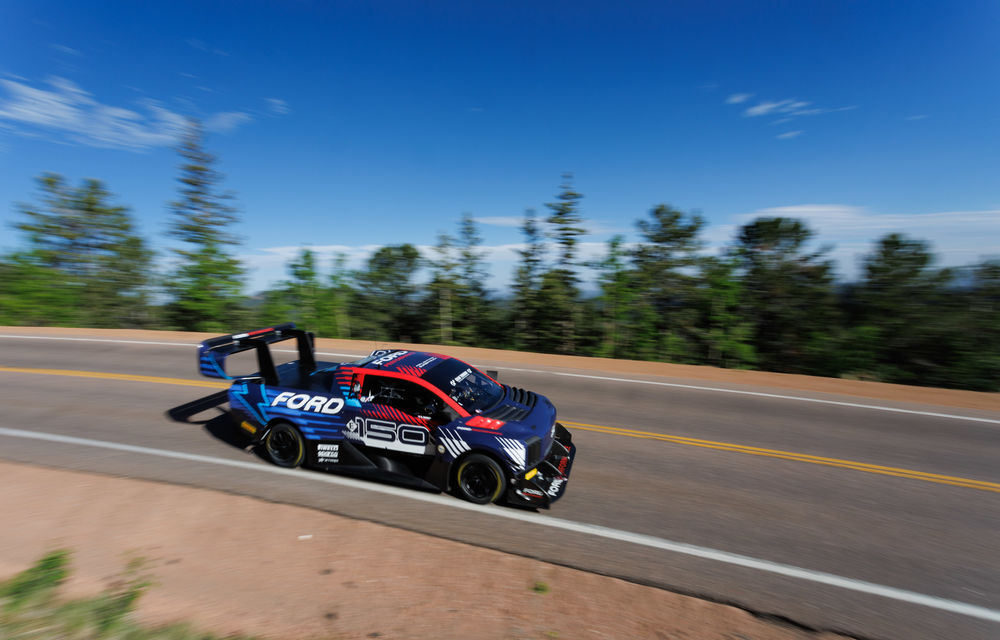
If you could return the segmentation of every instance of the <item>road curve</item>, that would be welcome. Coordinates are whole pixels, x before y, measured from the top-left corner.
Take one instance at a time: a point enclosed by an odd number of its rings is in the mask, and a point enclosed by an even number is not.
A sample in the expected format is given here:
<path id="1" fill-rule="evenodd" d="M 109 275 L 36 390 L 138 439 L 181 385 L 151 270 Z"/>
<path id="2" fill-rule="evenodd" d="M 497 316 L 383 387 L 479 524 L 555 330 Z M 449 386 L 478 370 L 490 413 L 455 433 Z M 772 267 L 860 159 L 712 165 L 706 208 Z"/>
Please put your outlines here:
<path id="1" fill-rule="evenodd" d="M 552 398 L 580 450 L 568 493 L 544 518 L 496 507 L 463 509 L 451 498 L 378 485 L 323 481 L 339 477 L 309 472 L 285 474 L 234 445 L 225 416 L 212 408 L 178 422 L 166 412 L 219 389 L 195 373 L 194 336 L 167 334 L 155 339 L 76 332 L 0 329 L 0 458 L 208 487 L 326 510 L 729 602 L 807 626 L 875 638 L 1000 638 L 1000 429 L 1000 404 L 991 393 L 938 402 L 934 391 L 916 396 L 935 404 L 830 393 L 726 380 L 720 382 L 651 373 L 630 374 L 603 361 L 574 359 L 572 368 L 527 362 L 496 352 L 480 354 L 475 363 L 499 370 L 503 381 L 536 390 Z M 320 343 L 321 359 L 338 360 L 370 350 L 372 344 Z M 84 440 L 118 444 L 117 449 L 84 444 Z"/>

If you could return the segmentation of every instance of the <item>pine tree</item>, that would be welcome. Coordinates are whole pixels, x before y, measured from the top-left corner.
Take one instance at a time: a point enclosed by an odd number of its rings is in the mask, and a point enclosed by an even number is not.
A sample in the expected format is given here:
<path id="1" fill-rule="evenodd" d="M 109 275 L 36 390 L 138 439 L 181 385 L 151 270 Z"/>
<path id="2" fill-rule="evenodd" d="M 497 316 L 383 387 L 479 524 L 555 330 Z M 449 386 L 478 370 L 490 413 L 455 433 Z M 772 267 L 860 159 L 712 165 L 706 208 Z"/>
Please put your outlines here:
<path id="1" fill-rule="evenodd" d="M 957 299 L 947 291 L 953 272 L 933 268 L 934 256 L 928 243 L 891 232 L 878 240 L 873 250 L 863 260 L 864 276 L 857 289 L 861 313 L 861 331 L 869 334 L 868 346 L 875 370 L 875 377 L 886 381 L 913 384 L 948 384 L 946 371 L 952 365 L 957 350 L 953 342 L 957 337 L 951 326 L 952 307 Z"/>
<path id="2" fill-rule="evenodd" d="M 484 253 L 480 248 L 482 244 L 482 239 L 472 215 L 466 213 L 461 217 L 457 239 L 459 286 L 457 290 L 458 296 L 458 307 L 456 315 L 458 322 L 456 337 L 461 344 L 480 346 L 486 331 L 484 326 L 489 310 L 490 303 L 486 283 L 486 268 L 484 264 Z"/>
<path id="3" fill-rule="evenodd" d="M 27 235 L 30 249 L 20 258 L 38 266 L 31 271 L 35 280 L 47 274 L 58 281 L 49 284 L 65 293 L 75 290 L 66 300 L 66 307 L 75 307 L 75 322 L 86 326 L 109 327 L 136 327 L 149 325 L 148 294 L 152 254 L 141 237 L 136 234 L 128 208 L 108 204 L 112 196 L 97 179 L 86 179 L 78 189 L 67 185 L 61 176 L 49 173 L 38 178 L 43 207 L 21 205 L 20 210 L 26 219 L 15 226 Z"/>
<path id="4" fill-rule="evenodd" d="M 432 272 L 431 280 L 427 285 L 431 298 L 433 324 L 436 329 L 434 341 L 438 344 L 448 345 L 454 342 L 454 312 L 457 299 L 459 262 L 456 256 L 454 239 L 448 234 L 443 233 L 438 235 L 438 241 L 434 248 L 436 257 L 428 261 Z"/>
<path id="5" fill-rule="evenodd" d="M 173 249 L 179 262 L 167 280 L 167 291 L 172 297 L 169 307 L 170 322 L 182 330 L 205 331 L 237 330 L 245 316 L 242 297 L 244 270 L 241 264 L 230 252 L 230 247 L 240 244 L 230 230 L 239 219 L 230 194 L 218 192 L 222 177 L 214 168 L 215 158 L 203 148 L 204 138 L 200 122 L 192 121 L 178 149 L 182 159 L 179 178 L 179 198 L 168 205 L 172 214 L 170 234 L 184 243 L 183 248 Z"/>
<path id="6" fill-rule="evenodd" d="M 548 335 L 543 348 L 563 353 L 575 353 L 577 339 L 576 332 L 579 322 L 579 296 L 577 268 L 577 241 L 586 231 L 581 227 L 582 219 L 579 209 L 579 203 L 583 196 L 574 190 L 572 183 L 573 175 L 564 173 L 556 203 L 545 203 L 551 212 L 546 221 L 550 226 L 549 236 L 557 243 L 558 251 L 555 266 L 542 276 L 542 298 L 545 303 L 543 325 L 539 328 Z"/>
<path id="7" fill-rule="evenodd" d="M 705 220 L 699 215 L 685 213 L 666 204 L 659 204 L 649 212 L 649 219 L 641 219 L 636 222 L 641 238 L 632 253 L 637 285 L 640 295 L 637 304 L 636 356 L 643 359 L 664 359 L 669 361 L 690 362 L 697 359 L 696 296 L 697 269 L 701 260 L 697 252 L 703 247 L 699 236 Z"/>
<path id="8" fill-rule="evenodd" d="M 832 330 L 839 324 L 833 289 L 833 263 L 825 258 L 826 248 L 811 253 L 805 248 L 813 233 L 801 220 L 776 217 L 756 219 L 740 228 L 733 254 L 741 269 L 745 310 L 754 330 L 754 346 L 761 368 L 772 371 L 829 375 L 838 345 Z"/>
<path id="9" fill-rule="evenodd" d="M 606 257 L 592 265 L 598 272 L 598 283 L 601 291 L 598 300 L 601 317 L 601 336 L 594 355 L 601 357 L 621 358 L 630 356 L 631 340 L 631 329 L 630 312 L 637 299 L 634 283 L 634 275 L 627 262 L 630 253 L 624 246 L 624 236 L 616 235 L 608 241 Z"/>
<path id="10" fill-rule="evenodd" d="M 701 340 L 704 344 L 702 361 L 706 364 L 728 368 L 750 368 L 758 361 L 753 346 L 753 326 L 745 316 L 742 308 L 743 284 L 736 274 L 738 265 L 732 258 L 704 258 L 698 290 L 700 295 L 702 318 L 700 324 Z"/>
<path id="11" fill-rule="evenodd" d="M 294 313 L 292 319 L 298 324 L 312 331 L 321 332 L 324 313 L 324 299 L 317 266 L 315 253 L 311 249 L 306 248 L 301 250 L 300 255 L 289 264 L 289 270 L 291 278 L 287 286 L 287 291 Z"/>
<path id="12" fill-rule="evenodd" d="M 346 256 L 342 253 L 338 253 L 334 258 L 329 280 L 330 310 L 330 317 L 328 321 L 332 319 L 333 325 L 332 337 L 344 339 L 351 339 L 350 305 L 355 293 L 350 284 L 352 274 L 346 268 Z"/>
<path id="13" fill-rule="evenodd" d="M 416 313 L 416 287 L 412 280 L 414 274 L 420 263 L 419 251 L 411 244 L 381 246 L 367 261 L 366 268 L 355 275 L 359 286 L 357 305 L 354 310 L 354 314 L 361 324 L 358 333 L 366 339 L 412 341 L 419 337 L 419 319 Z"/>
<path id="14" fill-rule="evenodd" d="M 538 307 L 540 300 L 540 283 L 543 257 L 545 249 L 543 238 L 534 210 L 528 209 L 521 227 L 524 238 L 524 247 L 517 250 L 520 260 L 514 275 L 512 312 L 513 318 L 513 345 L 516 349 L 527 350 L 536 350 L 539 346 L 537 327 Z"/>
<path id="15" fill-rule="evenodd" d="M 971 281 L 966 298 L 966 303 L 961 309 L 961 317 L 957 329 L 960 340 L 957 350 L 961 360 L 950 371 L 949 386 L 985 391 L 1000 391 L 1000 260 L 988 260 L 973 266 L 971 270 Z"/>

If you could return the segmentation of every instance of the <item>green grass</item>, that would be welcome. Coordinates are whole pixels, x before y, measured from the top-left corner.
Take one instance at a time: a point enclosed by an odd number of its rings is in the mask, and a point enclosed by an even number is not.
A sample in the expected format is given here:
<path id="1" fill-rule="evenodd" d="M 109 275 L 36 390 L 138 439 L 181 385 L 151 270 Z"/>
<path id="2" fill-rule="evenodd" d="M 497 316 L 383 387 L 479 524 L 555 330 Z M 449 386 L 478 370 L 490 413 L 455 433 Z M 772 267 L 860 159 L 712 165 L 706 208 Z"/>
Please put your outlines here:
<path id="1" fill-rule="evenodd" d="M 57 638 L 72 640 L 214 640 L 216 636 L 198 632 L 186 625 L 173 625 L 155 628 L 144 628 L 133 620 L 131 614 L 138 600 L 151 584 L 149 577 L 143 574 L 141 560 L 133 560 L 119 579 L 102 593 L 94 597 L 67 601 L 58 599 L 57 589 L 69 576 L 69 552 L 60 549 L 44 556 L 35 565 L 0 585 L 0 639 L 39 640 Z"/>

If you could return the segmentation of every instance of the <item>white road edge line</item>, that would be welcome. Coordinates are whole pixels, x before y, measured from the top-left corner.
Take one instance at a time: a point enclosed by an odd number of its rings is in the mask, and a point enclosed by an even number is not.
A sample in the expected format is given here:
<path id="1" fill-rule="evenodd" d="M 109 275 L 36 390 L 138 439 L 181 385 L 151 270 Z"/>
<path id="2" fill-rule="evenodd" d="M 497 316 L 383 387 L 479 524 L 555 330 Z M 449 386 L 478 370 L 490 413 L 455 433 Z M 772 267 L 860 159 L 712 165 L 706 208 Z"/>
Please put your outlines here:
<path id="1" fill-rule="evenodd" d="M 24 339 L 70 341 L 147 345 L 170 346 L 192 348 L 196 348 L 198 344 L 160 341 L 148 341 L 113 339 L 85 338 L 75 337 L 49 336 L 40 336 L 18 335 L 0 334 L 0 339 Z M 341 356 L 357 358 L 363 357 L 362 355 L 356 354 L 325 352 L 317 352 L 317 355 L 324 355 Z M 286 353 L 297 353 L 297 351 L 289 349 L 275 349 L 275 351 Z"/>
<path id="2" fill-rule="evenodd" d="M 884 406 L 761 392 L 668 382 L 574 373 L 517 368 L 497 365 L 498 370 L 531 373 L 557 376 L 677 388 L 795 401 L 922 416 L 1000 425 L 1000 419 L 915 410 Z M 68 337 L 5 335 L 0 335 L 0 339 L 11 338 L 60 340 L 177 346 L 194 347 L 198 345 L 180 343 Z M 357 354 L 326 352 L 317 352 L 318 355 L 353 357 L 362 357 Z M 297 353 L 293 350 L 274 349 L 286 353 Z"/>
<path id="3" fill-rule="evenodd" d="M 607 527 L 487 506 L 478 506 L 452 498 L 343 477 L 282 468 L 265 464 L 226 459 L 161 449 L 47 433 L 4 428 L 0 427 L 0 436 L 28 439 L 99 448 L 236 468 L 327 483 L 475 512 L 485 515 L 530 523 L 542 526 L 625 542 L 652 548 L 706 559 L 891 599 L 989 621 L 1000 623 L 1000 611 L 957 601 L 746 556 Z"/>
<path id="4" fill-rule="evenodd" d="M 815 403 L 924 416 L 979 422 L 994 424 L 1000 424 L 1000 419 L 995 419 L 906 409 L 876 405 L 813 398 L 734 389 L 711 387 L 687 384 L 592 375 L 553 371 L 548 371 L 503 367 L 502 370 L 534 373 L 559 376 L 582 378 L 616 382 L 621 382 L 716 392 Z"/>

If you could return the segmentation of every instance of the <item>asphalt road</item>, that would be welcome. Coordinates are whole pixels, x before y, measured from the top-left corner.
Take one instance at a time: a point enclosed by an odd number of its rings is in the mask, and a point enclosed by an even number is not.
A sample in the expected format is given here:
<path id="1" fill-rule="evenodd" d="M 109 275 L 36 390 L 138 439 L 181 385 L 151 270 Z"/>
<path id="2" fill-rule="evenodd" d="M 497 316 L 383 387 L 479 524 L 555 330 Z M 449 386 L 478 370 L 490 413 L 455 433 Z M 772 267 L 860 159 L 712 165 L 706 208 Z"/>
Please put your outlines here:
<path id="1" fill-rule="evenodd" d="M 805 626 L 869 638 L 1000 638 L 1000 413 L 644 376 L 627 381 L 596 371 L 570 371 L 484 361 L 475 364 L 499 369 L 502 381 L 535 390 L 551 398 L 579 448 L 567 494 L 545 517 L 608 528 L 548 526 L 543 519 L 528 522 L 497 516 L 505 508 L 461 509 L 454 498 L 407 490 L 381 492 L 318 480 L 331 477 L 317 472 L 269 473 L 270 465 L 238 447 L 222 411 L 211 408 L 179 421 L 167 412 L 215 391 L 180 383 L 199 380 L 193 346 L 14 338 L 0 338 L 0 427 L 192 454 L 185 459 L 0 434 L 0 459 L 207 487 L 315 508 L 568 565 L 730 603 Z M 621 533 L 698 547 L 688 554 L 668 544 L 637 543 Z M 919 597 L 884 597 L 858 582 L 907 592 Z M 111 373 L 115 378 L 70 377 L 52 370 Z M 706 554 L 705 548 L 749 558 L 752 562 L 734 563 L 732 556 Z M 174 382 L 124 379 L 128 375 L 170 378 Z M 198 457 L 252 464 L 235 466 L 218 465 Z M 50 370 L 34 374 L 10 369 Z M 773 396 L 798 396 L 822 403 Z M 815 579 L 829 574 L 843 581 Z"/>

